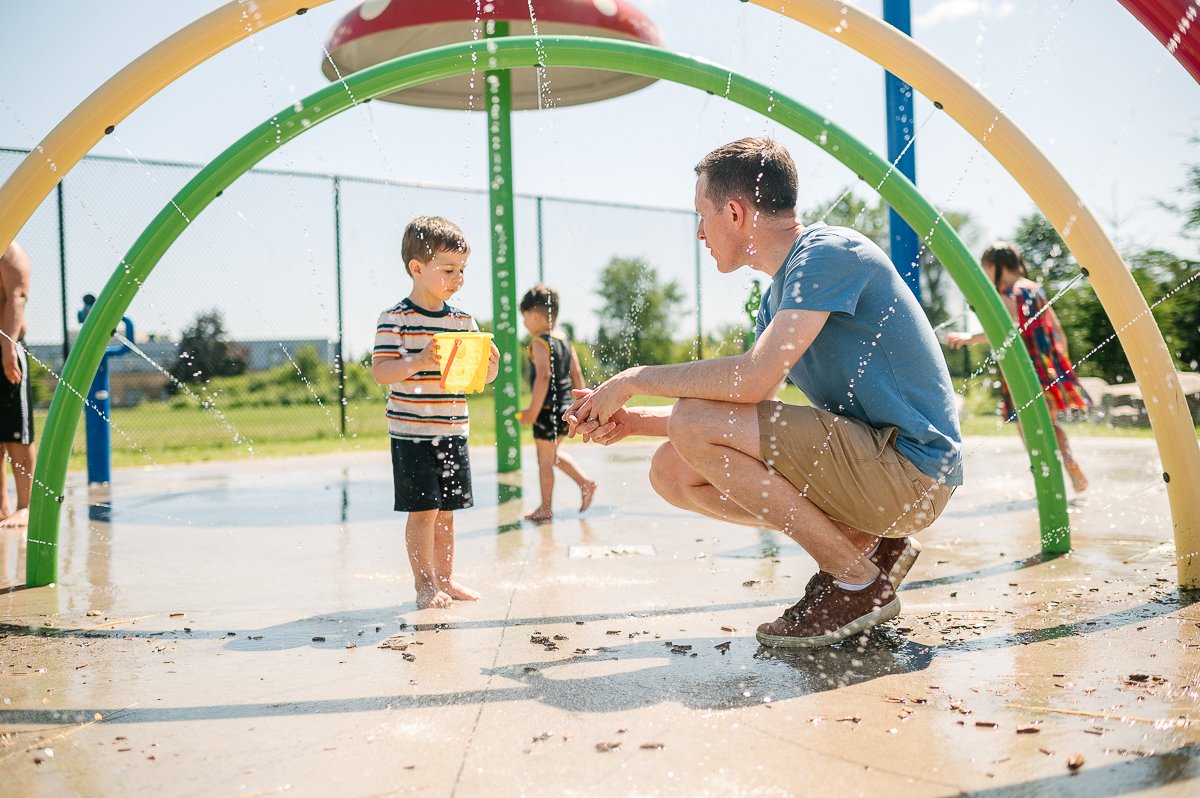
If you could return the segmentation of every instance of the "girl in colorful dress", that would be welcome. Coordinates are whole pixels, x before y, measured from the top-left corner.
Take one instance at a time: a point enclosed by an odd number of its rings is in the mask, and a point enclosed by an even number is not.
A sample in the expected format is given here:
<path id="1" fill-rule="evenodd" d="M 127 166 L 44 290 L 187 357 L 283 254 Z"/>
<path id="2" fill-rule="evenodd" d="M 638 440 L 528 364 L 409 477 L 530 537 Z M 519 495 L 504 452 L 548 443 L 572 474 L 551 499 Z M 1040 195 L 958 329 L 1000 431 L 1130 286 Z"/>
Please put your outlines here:
<path id="1" fill-rule="evenodd" d="M 1059 415 L 1071 411 L 1086 411 L 1092 403 L 1072 369 L 1068 353 L 1066 335 L 1041 285 L 1029 279 L 1025 262 L 1019 248 L 1009 242 L 997 242 L 985 250 L 981 258 L 984 271 L 990 275 L 997 290 L 1018 327 L 1035 368 L 1050 411 L 1054 431 L 1063 461 L 1076 492 L 1083 492 L 1088 486 L 1087 477 L 1071 452 L 1066 434 L 1059 422 Z M 965 345 L 987 341 L 986 334 L 950 333 L 945 337 L 948 348 L 955 349 Z M 1006 384 L 1002 384 L 1004 417 L 1006 421 L 1016 420 L 1015 409 Z"/>

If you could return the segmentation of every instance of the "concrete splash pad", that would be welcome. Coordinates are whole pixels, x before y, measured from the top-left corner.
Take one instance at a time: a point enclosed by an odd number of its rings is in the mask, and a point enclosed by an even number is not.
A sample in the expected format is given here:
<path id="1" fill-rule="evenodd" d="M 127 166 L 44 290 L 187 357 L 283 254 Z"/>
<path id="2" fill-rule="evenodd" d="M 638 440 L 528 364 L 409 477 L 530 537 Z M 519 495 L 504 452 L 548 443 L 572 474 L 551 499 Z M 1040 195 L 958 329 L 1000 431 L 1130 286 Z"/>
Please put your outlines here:
<path id="1" fill-rule="evenodd" d="M 522 501 L 498 503 L 492 451 L 474 452 L 477 507 L 458 514 L 458 575 L 485 598 L 447 610 L 414 610 L 400 515 L 390 512 L 390 471 L 384 453 L 120 471 L 110 505 L 76 483 L 67 498 L 58 586 L 25 590 L 22 534 L 0 532 L 0 758 L 0 795 L 327 795 L 879 795 L 1191 795 L 1200 790 L 1200 597 L 1177 593 L 1167 504 L 1151 440 L 1081 439 L 1072 442 L 1093 481 L 1086 499 L 1073 506 L 1075 553 L 1043 562 L 1025 456 L 1015 436 L 968 441 L 967 480 L 941 519 L 921 536 L 925 549 L 901 592 L 903 615 L 868 638 L 816 652 L 781 654 L 757 647 L 753 628 L 795 601 L 815 566 L 782 536 L 694 517 L 661 502 L 646 484 L 647 444 L 571 450 L 601 484 L 595 508 L 580 519 L 574 489 L 560 478 L 553 524 L 521 524 Z M 524 506 L 535 502 L 534 468 L 527 468 Z"/>

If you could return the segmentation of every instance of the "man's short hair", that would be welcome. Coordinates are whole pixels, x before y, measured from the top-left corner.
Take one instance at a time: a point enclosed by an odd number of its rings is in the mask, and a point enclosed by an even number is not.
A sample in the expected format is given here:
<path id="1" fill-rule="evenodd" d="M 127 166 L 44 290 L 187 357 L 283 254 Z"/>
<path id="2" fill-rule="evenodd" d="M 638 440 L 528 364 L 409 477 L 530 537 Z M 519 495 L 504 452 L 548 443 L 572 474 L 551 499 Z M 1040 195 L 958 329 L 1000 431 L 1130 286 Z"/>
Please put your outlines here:
<path id="1" fill-rule="evenodd" d="M 442 217 L 432 216 L 418 216 L 408 223 L 404 231 L 402 241 L 402 256 L 406 270 L 411 274 L 409 263 L 415 259 L 423 263 L 429 263 L 440 252 L 461 252 L 469 255 L 470 249 L 463 231 L 454 223 Z"/>
<path id="2" fill-rule="evenodd" d="M 794 162 L 787 150 L 774 140 L 764 137 L 748 137 L 727 144 L 709 153 L 695 167 L 696 174 L 707 178 L 707 198 L 718 206 L 733 198 L 739 199 L 765 214 L 770 215 L 795 211 L 798 194 L 798 177 Z"/>
<path id="3" fill-rule="evenodd" d="M 544 312 L 551 321 L 557 319 L 559 306 L 559 295 L 554 289 L 542 283 L 538 283 L 529 290 L 522 298 L 519 306 L 520 312 L 528 312 L 532 310 L 539 310 Z"/>

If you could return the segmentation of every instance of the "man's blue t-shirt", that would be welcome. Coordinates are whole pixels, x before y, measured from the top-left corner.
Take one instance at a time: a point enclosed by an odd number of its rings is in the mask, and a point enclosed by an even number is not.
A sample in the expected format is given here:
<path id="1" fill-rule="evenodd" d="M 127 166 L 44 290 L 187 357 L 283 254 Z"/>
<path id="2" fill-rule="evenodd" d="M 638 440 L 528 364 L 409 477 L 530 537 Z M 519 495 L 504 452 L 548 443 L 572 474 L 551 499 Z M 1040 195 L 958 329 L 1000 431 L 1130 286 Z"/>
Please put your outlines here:
<path id="1" fill-rule="evenodd" d="M 896 449 L 923 472 L 952 486 L 962 484 L 961 439 L 950 377 L 932 329 L 912 292 L 880 248 L 856 230 L 815 223 L 805 228 L 763 297 L 755 328 L 760 335 L 780 309 L 826 311 L 830 314 L 818 336 L 790 371 L 790 377 L 816 407 L 862 421 L 875 428 L 898 427 Z"/>

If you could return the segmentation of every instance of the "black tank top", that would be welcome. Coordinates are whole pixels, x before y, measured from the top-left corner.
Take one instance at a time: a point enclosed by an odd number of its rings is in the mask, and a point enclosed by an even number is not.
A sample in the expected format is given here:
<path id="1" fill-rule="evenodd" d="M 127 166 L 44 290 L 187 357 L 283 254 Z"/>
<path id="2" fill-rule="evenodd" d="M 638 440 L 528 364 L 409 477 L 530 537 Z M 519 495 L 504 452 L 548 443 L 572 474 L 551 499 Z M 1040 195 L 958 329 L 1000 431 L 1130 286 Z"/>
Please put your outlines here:
<path id="1" fill-rule="evenodd" d="M 531 388 L 537 377 L 537 371 L 532 356 L 532 347 L 544 345 L 549 349 L 550 369 L 550 381 L 543 404 L 543 409 L 564 410 L 573 403 L 571 373 L 572 351 L 570 343 L 563 333 L 542 333 L 531 344 L 530 363 L 530 382 Z"/>

